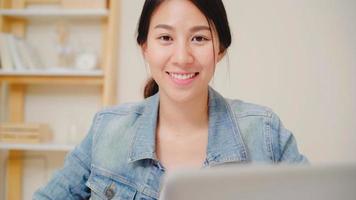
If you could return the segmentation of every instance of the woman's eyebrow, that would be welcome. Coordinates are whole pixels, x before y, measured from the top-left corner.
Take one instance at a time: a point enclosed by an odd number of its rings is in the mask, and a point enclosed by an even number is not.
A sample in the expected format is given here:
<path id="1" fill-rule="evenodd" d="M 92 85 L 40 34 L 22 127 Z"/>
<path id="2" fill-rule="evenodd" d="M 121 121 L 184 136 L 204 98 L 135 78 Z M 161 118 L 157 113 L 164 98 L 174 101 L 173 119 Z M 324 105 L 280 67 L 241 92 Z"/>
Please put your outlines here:
<path id="1" fill-rule="evenodd" d="M 205 30 L 210 31 L 210 27 L 202 25 L 203 26 L 195 26 L 190 29 L 190 32 L 197 32 L 203 30 Z"/>
<path id="2" fill-rule="evenodd" d="M 162 28 L 163 29 L 174 30 L 174 28 L 172 26 L 164 24 L 159 24 L 155 26 L 154 29 Z"/>
<path id="3" fill-rule="evenodd" d="M 210 28 L 208 26 L 202 25 L 197 25 L 199 26 L 195 26 L 191 28 L 190 27 L 190 32 L 198 32 L 196 31 L 206 30 L 210 31 Z M 156 29 L 160 28 L 170 30 L 174 30 L 174 27 L 171 26 L 166 24 L 159 24 L 154 27 L 154 29 Z"/>

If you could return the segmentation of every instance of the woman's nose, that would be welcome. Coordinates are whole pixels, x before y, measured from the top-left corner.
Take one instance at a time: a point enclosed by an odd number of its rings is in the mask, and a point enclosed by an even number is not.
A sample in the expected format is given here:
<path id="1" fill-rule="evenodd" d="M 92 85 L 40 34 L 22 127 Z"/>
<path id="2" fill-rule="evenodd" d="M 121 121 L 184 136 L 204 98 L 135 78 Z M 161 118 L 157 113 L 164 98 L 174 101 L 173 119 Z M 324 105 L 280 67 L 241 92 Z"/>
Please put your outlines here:
<path id="1" fill-rule="evenodd" d="M 186 42 L 182 42 L 176 46 L 173 57 L 173 63 L 180 66 L 184 66 L 193 62 L 194 59 L 192 54 L 191 49 L 188 44 L 184 43 Z"/>

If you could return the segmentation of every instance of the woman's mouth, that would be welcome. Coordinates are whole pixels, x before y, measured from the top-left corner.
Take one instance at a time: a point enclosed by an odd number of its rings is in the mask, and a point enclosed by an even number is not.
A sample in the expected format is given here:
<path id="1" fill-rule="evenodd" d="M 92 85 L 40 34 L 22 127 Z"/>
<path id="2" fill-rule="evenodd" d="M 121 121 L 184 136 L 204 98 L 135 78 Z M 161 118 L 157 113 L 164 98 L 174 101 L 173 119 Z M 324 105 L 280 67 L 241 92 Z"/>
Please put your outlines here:
<path id="1" fill-rule="evenodd" d="M 187 85 L 193 81 L 199 74 L 199 72 L 187 73 L 168 72 L 166 72 L 176 84 L 181 85 Z"/>

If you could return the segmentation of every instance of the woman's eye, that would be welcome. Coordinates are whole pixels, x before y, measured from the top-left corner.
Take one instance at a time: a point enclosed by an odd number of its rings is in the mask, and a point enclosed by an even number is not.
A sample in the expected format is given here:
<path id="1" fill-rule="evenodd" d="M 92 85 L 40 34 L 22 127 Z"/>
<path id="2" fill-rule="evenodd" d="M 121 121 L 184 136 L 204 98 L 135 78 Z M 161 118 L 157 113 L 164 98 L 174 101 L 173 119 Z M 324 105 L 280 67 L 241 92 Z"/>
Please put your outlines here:
<path id="1" fill-rule="evenodd" d="M 200 43 L 206 41 L 207 41 L 209 40 L 205 37 L 201 36 L 196 36 L 191 39 L 193 40 L 191 41 Z"/>
<path id="2" fill-rule="evenodd" d="M 167 42 L 165 41 L 172 41 L 172 38 L 169 36 L 161 36 L 157 39 Z"/>

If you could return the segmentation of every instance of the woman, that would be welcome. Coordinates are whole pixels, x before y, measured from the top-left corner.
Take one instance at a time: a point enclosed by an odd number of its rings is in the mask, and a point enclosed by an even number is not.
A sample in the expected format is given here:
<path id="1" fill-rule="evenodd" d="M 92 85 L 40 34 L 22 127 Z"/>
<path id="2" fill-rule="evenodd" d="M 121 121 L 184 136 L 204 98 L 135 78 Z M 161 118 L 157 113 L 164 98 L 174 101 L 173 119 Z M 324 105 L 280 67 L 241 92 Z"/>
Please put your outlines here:
<path id="1" fill-rule="evenodd" d="M 158 199 L 161 178 L 164 174 L 182 168 L 202 168 L 231 163 L 251 163 L 255 162 L 270 163 L 303 163 L 308 161 L 298 151 L 294 138 L 290 132 L 284 128 L 277 116 L 267 108 L 234 100 L 225 99 L 208 85 L 214 74 L 216 64 L 223 58 L 231 42 L 231 37 L 225 10 L 221 0 L 146 0 L 139 23 L 137 41 L 141 48 L 145 60 L 149 65 L 152 77 L 145 89 L 145 101 L 137 104 L 128 104 L 104 110 L 96 114 L 91 128 L 85 139 L 67 156 L 64 168 L 57 172 L 50 182 L 35 194 L 34 199 L 80 199 L 84 198 L 101 199 Z"/>

